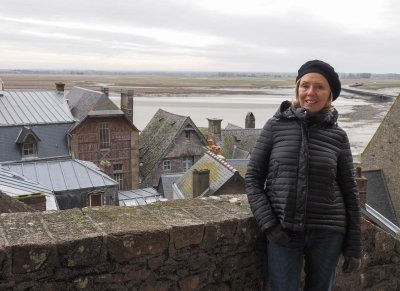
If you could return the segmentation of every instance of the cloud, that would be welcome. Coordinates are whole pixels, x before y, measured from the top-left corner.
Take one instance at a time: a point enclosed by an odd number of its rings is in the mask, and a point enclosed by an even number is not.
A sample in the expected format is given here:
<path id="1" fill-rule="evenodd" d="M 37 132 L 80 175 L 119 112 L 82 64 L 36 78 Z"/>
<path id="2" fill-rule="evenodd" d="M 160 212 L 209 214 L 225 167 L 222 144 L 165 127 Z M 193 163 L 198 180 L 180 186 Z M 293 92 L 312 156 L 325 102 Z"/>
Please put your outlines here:
<path id="1" fill-rule="evenodd" d="M 36 0 L 29 1 L 15 0 L 2 0 L 0 13 L 1 38 L 0 52 L 3 57 L 0 61 L 0 68 L 28 68 L 81 69 L 172 70 L 235 71 L 295 71 L 300 64 L 311 58 L 321 58 L 330 62 L 344 72 L 368 71 L 373 72 L 399 72 L 400 64 L 396 53 L 400 50 L 399 20 L 396 12 L 400 4 L 393 0 L 382 0 L 378 2 L 369 0 L 341 0 L 326 2 L 315 0 L 296 1 L 292 0 L 250 0 L 246 1 L 232 0 L 137 0 L 133 1 L 113 0 L 62 1 Z M 24 53 L 29 47 L 29 54 Z M 68 60 L 62 63 L 60 59 Z"/>

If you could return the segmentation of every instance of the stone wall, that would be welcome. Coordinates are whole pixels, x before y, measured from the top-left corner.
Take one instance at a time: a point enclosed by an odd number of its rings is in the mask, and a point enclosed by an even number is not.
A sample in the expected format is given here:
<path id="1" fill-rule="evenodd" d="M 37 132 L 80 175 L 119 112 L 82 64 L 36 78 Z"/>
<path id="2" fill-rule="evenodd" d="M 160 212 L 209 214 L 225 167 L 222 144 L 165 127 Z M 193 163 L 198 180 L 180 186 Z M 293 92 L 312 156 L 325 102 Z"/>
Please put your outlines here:
<path id="1" fill-rule="evenodd" d="M 264 247 L 245 195 L 236 195 L 187 200 L 178 200 L 152 204 L 144 207 L 108 207 L 77 209 L 50 212 L 10 213 L 0 214 L 0 290 L 184 290 L 263 290 L 263 251 Z M 345 275 L 339 271 L 335 290 L 395 290 L 399 287 L 400 269 L 399 265 L 400 244 L 398 240 L 364 220 L 363 225 L 365 248 L 363 268 L 357 274 Z"/>

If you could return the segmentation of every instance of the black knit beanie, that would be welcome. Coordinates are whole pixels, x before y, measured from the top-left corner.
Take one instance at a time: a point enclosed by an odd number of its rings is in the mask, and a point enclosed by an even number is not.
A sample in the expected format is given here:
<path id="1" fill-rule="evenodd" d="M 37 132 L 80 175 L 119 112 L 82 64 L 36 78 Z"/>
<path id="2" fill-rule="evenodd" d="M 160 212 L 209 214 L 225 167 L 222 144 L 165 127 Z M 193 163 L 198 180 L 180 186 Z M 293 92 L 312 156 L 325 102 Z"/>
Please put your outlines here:
<path id="1" fill-rule="evenodd" d="M 303 64 L 298 71 L 298 74 L 296 78 L 296 82 L 303 76 L 308 73 L 319 73 L 323 75 L 327 80 L 330 86 L 333 96 L 333 100 L 336 100 L 339 95 L 341 91 L 341 83 L 338 75 L 335 71 L 334 68 L 327 63 L 320 60 L 312 60 Z"/>

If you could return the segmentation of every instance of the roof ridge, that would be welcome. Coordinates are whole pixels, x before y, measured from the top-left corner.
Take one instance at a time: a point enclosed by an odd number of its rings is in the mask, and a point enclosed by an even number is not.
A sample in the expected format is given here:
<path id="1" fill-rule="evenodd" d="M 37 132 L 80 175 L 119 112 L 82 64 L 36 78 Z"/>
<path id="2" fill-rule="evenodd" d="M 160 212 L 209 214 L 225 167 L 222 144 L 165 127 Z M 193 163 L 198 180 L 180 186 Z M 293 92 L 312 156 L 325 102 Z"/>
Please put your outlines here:
<path id="1" fill-rule="evenodd" d="M 232 172 L 234 173 L 239 171 L 238 170 L 228 163 L 225 159 L 220 157 L 220 156 L 215 154 L 211 151 L 207 151 L 206 153 L 216 160 L 226 168 Z"/>

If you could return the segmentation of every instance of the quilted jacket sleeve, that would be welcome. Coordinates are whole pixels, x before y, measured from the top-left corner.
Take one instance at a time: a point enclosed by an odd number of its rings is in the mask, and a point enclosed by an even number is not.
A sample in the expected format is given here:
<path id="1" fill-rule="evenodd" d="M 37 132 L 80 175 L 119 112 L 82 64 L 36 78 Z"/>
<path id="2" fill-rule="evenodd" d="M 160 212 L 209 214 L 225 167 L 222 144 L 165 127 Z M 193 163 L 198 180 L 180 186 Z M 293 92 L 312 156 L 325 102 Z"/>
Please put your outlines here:
<path id="1" fill-rule="evenodd" d="M 266 194 L 265 183 L 268 171 L 268 163 L 273 144 L 272 137 L 272 120 L 269 120 L 265 125 L 260 134 L 252 151 L 250 160 L 248 166 L 247 172 L 245 177 L 246 191 L 249 203 L 254 216 L 258 224 L 263 232 L 277 223 L 275 216 L 271 208 L 271 206 Z"/>
<path id="2" fill-rule="evenodd" d="M 347 225 L 344 249 L 343 251 L 345 256 L 360 258 L 362 246 L 361 239 L 361 216 L 359 202 L 359 197 L 355 179 L 353 161 L 349 141 L 347 135 L 345 134 L 343 146 L 344 146 L 338 161 L 338 181 L 344 197 L 346 212 Z"/>

